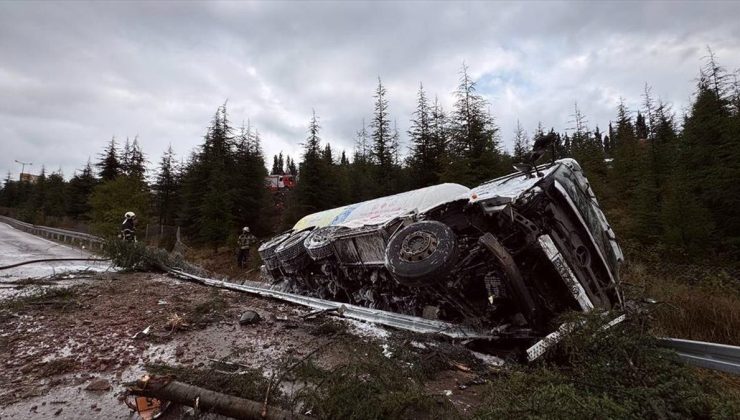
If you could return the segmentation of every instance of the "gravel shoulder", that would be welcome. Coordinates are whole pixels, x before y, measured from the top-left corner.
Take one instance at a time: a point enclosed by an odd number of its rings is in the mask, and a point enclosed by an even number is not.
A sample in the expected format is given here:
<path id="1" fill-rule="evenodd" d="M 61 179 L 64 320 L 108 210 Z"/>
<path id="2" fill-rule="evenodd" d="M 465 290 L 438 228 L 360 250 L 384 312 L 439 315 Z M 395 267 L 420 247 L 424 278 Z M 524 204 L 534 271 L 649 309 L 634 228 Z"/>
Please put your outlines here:
<path id="1" fill-rule="evenodd" d="M 368 324 L 325 316 L 305 320 L 308 309 L 231 291 L 210 288 L 153 273 L 98 273 L 91 277 L 88 273 L 76 286 L 73 278 L 66 278 L 66 287 L 42 287 L 31 282 L 14 286 L 28 291 L 19 298 L 0 300 L 0 419 L 45 418 L 131 418 L 131 412 L 120 400 L 124 390 L 122 384 L 139 378 L 152 365 L 166 365 L 189 369 L 213 369 L 214 362 L 221 361 L 260 372 L 265 377 L 273 376 L 290 362 L 310 356 L 312 364 L 326 370 L 347 361 L 348 349 L 383 352 L 391 360 L 404 351 L 426 351 L 433 343 L 422 344 L 398 332 L 391 332 Z M 459 390 L 456 385 L 469 382 L 475 375 L 447 363 L 441 375 L 428 382 L 428 392 L 449 400 L 463 412 L 476 405 L 476 389 Z M 249 310 L 256 311 L 262 320 L 252 325 L 240 325 L 240 315 Z M 279 385 L 284 396 L 295 392 L 296 384 L 287 379 Z M 171 418 L 180 418 L 176 409 Z"/>

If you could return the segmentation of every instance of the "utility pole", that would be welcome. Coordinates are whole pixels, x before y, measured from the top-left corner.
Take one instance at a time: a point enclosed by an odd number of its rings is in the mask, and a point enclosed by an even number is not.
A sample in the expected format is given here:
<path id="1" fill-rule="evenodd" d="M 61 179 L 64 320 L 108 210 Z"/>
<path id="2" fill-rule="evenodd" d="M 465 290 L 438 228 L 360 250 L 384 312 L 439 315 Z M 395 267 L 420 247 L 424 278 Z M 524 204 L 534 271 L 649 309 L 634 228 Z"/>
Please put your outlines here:
<path id="1" fill-rule="evenodd" d="M 20 174 L 19 176 L 19 180 L 22 180 L 22 174 L 24 173 L 25 167 L 26 165 L 31 166 L 33 165 L 33 163 L 27 162 L 22 162 L 18 160 L 15 160 L 15 162 L 22 165 L 22 169 Z"/>

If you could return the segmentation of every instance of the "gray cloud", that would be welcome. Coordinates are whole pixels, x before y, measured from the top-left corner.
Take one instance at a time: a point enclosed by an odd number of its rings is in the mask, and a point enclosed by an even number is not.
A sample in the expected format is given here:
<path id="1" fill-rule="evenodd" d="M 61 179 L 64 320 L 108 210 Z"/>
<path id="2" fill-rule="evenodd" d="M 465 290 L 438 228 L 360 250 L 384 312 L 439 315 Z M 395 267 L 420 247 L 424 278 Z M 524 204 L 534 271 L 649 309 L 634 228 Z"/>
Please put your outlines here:
<path id="1" fill-rule="evenodd" d="M 337 149 L 352 149 L 354 133 L 372 113 L 372 95 L 379 75 L 387 87 L 392 115 L 405 134 L 419 82 L 449 110 L 461 63 L 465 60 L 481 91 L 489 100 L 505 147 L 509 147 L 517 118 L 530 133 L 540 121 L 561 131 L 568 127 L 576 100 L 592 127 L 608 125 L 621 95 L 633 109 L 638 107 L 644 83 L 652 85 L 653 93 L 680 111 L 689 102 L 705 47 L 710 44 L 727 69 L 740 68 L 740 5 L 732 2 L 570 3 L 541 2 L 403 3 L 366 2 L 207 2 L 2 3 L 0 12 L 0 171 L 18 173 L 14 159 L 33 161 L 35 171 L 43 164 L 50 170 L 61 168 L 67 177 L 100 152 L 112 135 L 120 140 L 138 135 L 150 160 L 155 162 L 170 142 L 182 158 L 201 142 L 205 129 L 217 106 L 228 99 L 231 120 L 238 124 L 248 119 L 260 131 L 267 157 L 281 150 L 298 157 L 312 108 L 321 117 L 322 137 Z"/>

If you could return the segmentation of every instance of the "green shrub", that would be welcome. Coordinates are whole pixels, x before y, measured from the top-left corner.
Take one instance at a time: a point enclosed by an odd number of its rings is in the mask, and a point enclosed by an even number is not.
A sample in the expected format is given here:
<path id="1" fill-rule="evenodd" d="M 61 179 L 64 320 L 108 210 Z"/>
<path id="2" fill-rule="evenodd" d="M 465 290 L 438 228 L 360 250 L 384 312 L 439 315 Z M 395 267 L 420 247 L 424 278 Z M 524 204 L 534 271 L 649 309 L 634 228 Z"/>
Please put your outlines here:
<path id="1" fill-rule="evenodd" d="M 650 335 L 646 318 L 640 315 L 632 316 L 630 320 L 606 330 L 602 328 L 604 318 L 595 315 L 586 317 L 584 327 L 565 338 L 543 361 L 529 366 L 520 366 L 490 382 L 485 393 L 485 403 L 475 415 L 479 418 L 504 418 L 508 417 L 527 418 L 569 419 L 592 418 L 727 418 L 740 410 L 740 395 L 727 391 L 714 381 L 697 375 L 695 370 L 680 363 L 673 352 L 659 347 L 655 338 Z"/>

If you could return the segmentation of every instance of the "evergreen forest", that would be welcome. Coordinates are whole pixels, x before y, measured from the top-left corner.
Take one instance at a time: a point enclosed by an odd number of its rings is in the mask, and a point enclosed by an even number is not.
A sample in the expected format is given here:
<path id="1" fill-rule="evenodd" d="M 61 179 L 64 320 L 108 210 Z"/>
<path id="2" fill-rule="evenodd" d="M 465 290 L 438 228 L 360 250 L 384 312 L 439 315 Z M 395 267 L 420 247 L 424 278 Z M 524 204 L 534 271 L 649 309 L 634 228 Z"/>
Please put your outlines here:
<path id="1" fill-rule="evenodd" d="M 68 179 L 60 171 L 52 172 L 42 168 L 35 182 L 17 181 L 8 174 L 0 190 L 0 206 L 4 211 L 33 224 L 54 224 L 64 220 L 88 226 L 93 233 L 115 235 L 125 211 L 135 211 L 140 222 L 181 227 L 189 243 L 216 248 L 231 242 L 241 226 L 250 226 L 261 239 L 288 228 L 302 216 L 317 211 L 445 182 L 459 183 L 470 187 L 513 171 L 512 165 L 523 160 L 536 140 L 549 134 L 556 136 L 555 158 L 573 157 L 581 164 L 620 240 L 658 248 L 671 258 L 740 260 L 740 84 L 736 73 L 722 67 L 710 50 L 697 76 L 691 106 L 679 112 L 655 96 L 646 83 L 637 109 L 629 109 L 622 100 L 615 108 L 613 120 L 605 126 L 589 126 L 585 111 L 573 104 L 569 130 L 557 131 L 544 122 L 529 130 L 518 123 L 514 133 L 502 133 L 496 123 L 495 112 L 477 88 L 466 65 L 461 66 L 452 109 L 443 109 L 437 96 L 418 84 L 415 111 L 409 117 L 408 143 L 402 145 L 389 91 L 379 77 L 375 91 L 369 92 L 375 111 L 358 126 L 352 150 L 341 150 L 322 136 L 321 116 L 314 112 L 306 123 L 306 136 L 294 140 L 303 146 L 301 156 L 274 155 L 270 166 L 263 151 L 261 134 L 250 124 L 238 127 L 230 121 L 227 104 L 218 106 L 203 135 L 202 144 L 186 156 L 177 156 L 170 146 L 155 162 L 149 162 L 138 138 L 106 141 L 97 159 L 87 162 Z M 298 177 L 297 187 L 278 199 L 264 186 L 267 174 L 291 174 Z M 502 139 L 513 139 L 513 151 L 503 149 Z M 549 151 L 540 163 L 552 159 Z"/>

